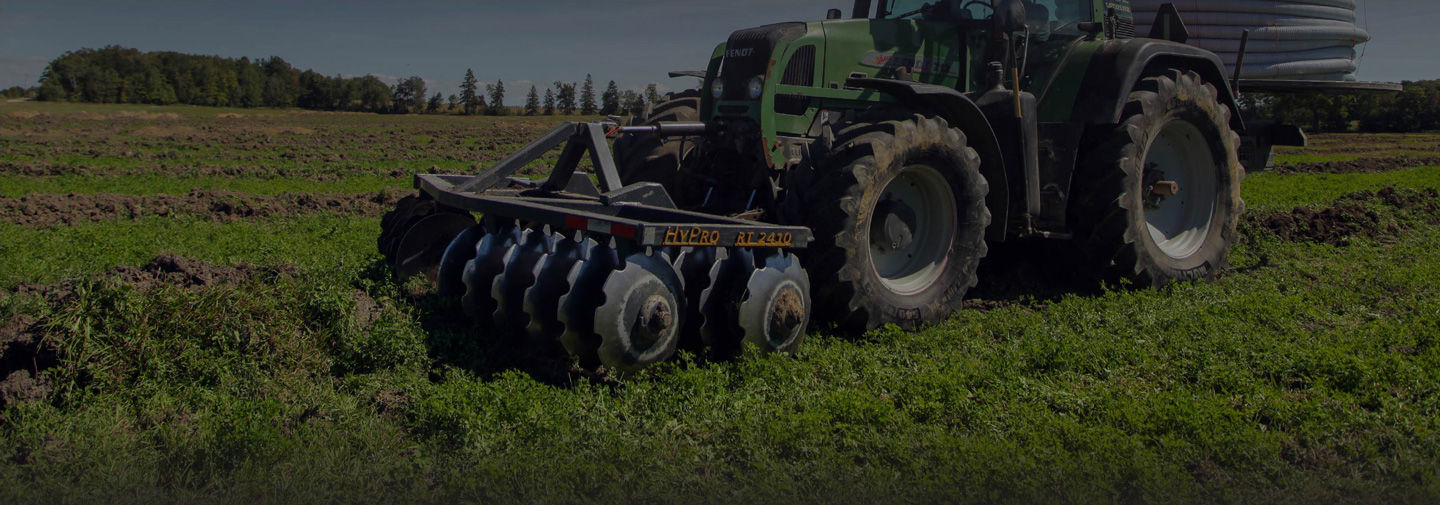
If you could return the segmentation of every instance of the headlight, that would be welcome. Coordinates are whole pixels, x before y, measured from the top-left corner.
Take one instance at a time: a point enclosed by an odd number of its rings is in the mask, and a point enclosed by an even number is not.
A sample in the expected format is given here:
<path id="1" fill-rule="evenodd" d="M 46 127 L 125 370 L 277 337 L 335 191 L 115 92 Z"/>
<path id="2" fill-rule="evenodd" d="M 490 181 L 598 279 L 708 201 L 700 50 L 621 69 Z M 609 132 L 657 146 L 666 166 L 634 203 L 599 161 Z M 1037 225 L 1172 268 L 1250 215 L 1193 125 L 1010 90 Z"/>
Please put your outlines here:
<path id="1" fill-rule="evenodd" d="M 756 76 L 749 81 L 748 86 L 748 93 L 750 100 L 759 99 L 763 93 L 764 81 L 763 77 L 759 76 Z"/>
<path id="2" fill-rule="evenodd" d="M 712 82 L 712 95 L 714 99 L 719 100 L 723 99 L 724 93 L 724 87 L 721 79 L 717 78 Z"/>

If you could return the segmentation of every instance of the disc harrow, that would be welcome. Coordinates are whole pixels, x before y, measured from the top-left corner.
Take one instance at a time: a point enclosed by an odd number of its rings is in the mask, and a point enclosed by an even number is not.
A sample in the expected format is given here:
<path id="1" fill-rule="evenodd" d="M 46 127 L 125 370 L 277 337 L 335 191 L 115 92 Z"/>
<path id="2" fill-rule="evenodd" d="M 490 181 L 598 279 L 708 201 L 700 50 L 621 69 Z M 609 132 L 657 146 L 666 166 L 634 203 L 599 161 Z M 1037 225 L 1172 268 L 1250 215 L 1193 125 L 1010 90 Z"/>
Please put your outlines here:
<path id="1" fill-rule="evenodd" d="M 633 372 L 671 357 L 679 349 L 729 357 L 748 348 L 769 352 L 795 351 L 809 320 L 809 283 L 793 250 L 809 242 L 809 229 L 774 225 L 676 209 L 660 185 L 643 183 L 620 187 L 599 134 L 610 125 L 567 123 L 511 158 L 477 176 L 418 175 L 415 180 L 421 194 L 403 199 L 384 217 L 378 247 L 400 278 L 424 274 L 436 283 L 438 296 L 456 299 L 477 325 L 480 338 L 520 337 L 506 342 L 569 353 L 586 366 L 600 365 L 619 373 Z M 552 176 L 542 183 L 508 176 L 520 166 L 564 140 L 570 140 Z M 574 177 L 575 164 L 587 149 L 596 165 L 600 188 L 587 177 Z"/>

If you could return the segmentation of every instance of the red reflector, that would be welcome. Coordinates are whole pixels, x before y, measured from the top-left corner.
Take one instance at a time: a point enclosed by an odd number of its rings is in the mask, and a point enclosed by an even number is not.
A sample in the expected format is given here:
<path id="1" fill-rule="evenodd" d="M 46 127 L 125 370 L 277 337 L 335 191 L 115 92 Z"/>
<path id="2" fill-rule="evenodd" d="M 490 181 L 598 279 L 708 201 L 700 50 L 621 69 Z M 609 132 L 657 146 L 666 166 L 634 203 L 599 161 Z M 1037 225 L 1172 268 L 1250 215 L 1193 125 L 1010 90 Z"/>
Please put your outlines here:
<path id="1" fill-rule="evenodd" d="M 636 235 L 636 228 L 633 226 L 621 224 L 612 224 L 610 230 L 611 235 L 634 239 Z"/>
<path id="2" fill-rule="evenodd" d="M 588 225 L 588 220 L 584 218 L 575 216 L 566 216 L 565 221 L 565 226 L 569 228 L 581 230 L 586 230 Z"/>

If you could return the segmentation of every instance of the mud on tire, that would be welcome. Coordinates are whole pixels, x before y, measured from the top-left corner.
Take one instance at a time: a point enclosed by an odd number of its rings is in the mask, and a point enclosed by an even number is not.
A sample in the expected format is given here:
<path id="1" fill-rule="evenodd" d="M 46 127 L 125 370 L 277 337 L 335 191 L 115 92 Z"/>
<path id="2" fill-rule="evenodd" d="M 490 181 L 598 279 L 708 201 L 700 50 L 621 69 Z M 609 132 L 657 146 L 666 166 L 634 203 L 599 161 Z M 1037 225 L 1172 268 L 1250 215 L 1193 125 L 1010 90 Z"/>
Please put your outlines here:
<path id="1" fill-rule="evenodd" d="M 961 306 L 965 292 L 976 284 L 976 267 L 987 251 L 983 235 L 992 218 L 984 202 L 990 186 L 979 172 L 980 159 L 959 129 L 951 128 L 945 120 L 912 113 L 903 119 L 868 122 L 841 129 L 813 175 L 787 186 L 798 192 L 806 224 L 815 230 L 816 240 L 803 254 L 810 275 L 816 316 L 836 323 L 843 332 L 858 333 L 891 323 L 910 329 L 922 323 L 942 320 Z M 911 250 L 920 253 L 913 269 L 904 255 L 894 256 Z"/>
<path id="2" fill-rule="evenodd" d="M 1228 266 L 1229 253 L 1244 206 L 1239 189 L 1244 170 L 1237 157 L 1238 135 L 1229 128 L 1231 110 L 1218 101 L 1216 88 L 1194 72 L 1168 70 L 1138 83 L 1123 111 L 1123 121 L 1099 140 L 1103 143 L 1087 154 L 1079 171 L 1074 194 L 1079 196 L 1071 212 L 1071 222 L 1076 224 L 1076 240 L 1085 269 L 1105 280 L 1128 280 L 1141 287 L 1158 287 L 1177 281 L 1212 278 Z M 1174 196 L 1157 196 L 1156 186 L 1170 181 L 1181 182 Z"/>

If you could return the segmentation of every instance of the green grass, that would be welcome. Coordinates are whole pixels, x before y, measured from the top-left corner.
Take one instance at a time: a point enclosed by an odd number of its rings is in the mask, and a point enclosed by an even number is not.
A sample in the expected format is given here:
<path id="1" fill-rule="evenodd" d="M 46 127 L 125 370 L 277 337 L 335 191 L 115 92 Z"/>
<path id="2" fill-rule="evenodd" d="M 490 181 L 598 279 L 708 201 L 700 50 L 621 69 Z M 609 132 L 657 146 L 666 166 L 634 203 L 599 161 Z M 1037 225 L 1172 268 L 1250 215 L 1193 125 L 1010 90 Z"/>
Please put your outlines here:
<path id="1" fill-rule="evenodd" d="M 1244 198 L 1248 209 L 1255 212 L 1286 210 L 1296 206 L 1312 206 L 1325 204 L 1344 194 L 1364 190 L 1376 190 L 1389 186 L 1417 189 L 1440 188 L 1440 167 L 1416 167 L 1407 169 L 1368 173 L 1333 174 L 1329 173 L 1311 173 L 1291 174 L 1259 173 L 1249 174 L 1243 182 Z"/>
<path id="2" fill-rule="evenodd" d="M 360 193 L 395 188 L 410 188 L 412 180 L 407 176 L 396 177 L 382 176 L 352 176 L 336 181 L 315 181 L 291 178 L 227 177 L 216 176 L 183 178 L 143 175 L 104 177 L 67 175 L 43 177 L 0 176 L 0 195 L 14 197 L 37 193 L 76 194 L 111 193 L 142 195 L 167 194 L 184 194 L 196 189 L 229 191 L 246 193 L 272 195 L 288 192 L 297 193 Z"/>
<path id="3" fill-rule="evenodd" d="M 187 217 L 178 218 L 150 217 L 129 221 L 85 223 L 70 227 L 32 228 L 0 223 L 0 289 L 9 289 L 20 283 L 50 283 L 66 277 L 99 272 L 116 265 L 142 265 L 159 253 L 166 252 L 224 264 L 245 262 L 264 264 L 293 263 L 304 267 L 333 268 L 370 263 L 379 219 L 318 215 L 222 223 Z"/>
<path id="4" fill-rule="evenodd" d="M 1440 375 L 1440 234 L 1431 228 L 1390 244 L 1364 243 L 1342 248 L 1258 240 L 1238 251 L 1238 267 L 1266 266 L 1215 282 L 1065 299 L 1040 310 L 967 311 L 921 332 L 882 331 L 856 341 L 814 335 L 799 357 L 770 356 L 716 364 L 681 361 L 614 386 L 584 382 L 549 384 L 482 358 L 467 332 L 425 329 L 447 308 L 409 302 L 373 270 L 352 268 L 199 291 L 86 284 L 74 300 L 45 309 L 63 347 L 84 358 L 53 375 L 64 384 L 58 405 L 31 403 L 5 411 L 10 423 L 0 434 L 0 477 L 27 485 L 6 487 L 0 501 L 87 501 L 95 495 L 130 501 L 246 501 L 255 495 L 278 501 L 805 502 L 1257 502 L 1274 503 L 1431 501 L 1440 496 Z M 355 291 L 374 295 L 386 308 L 372 327 L 355 323 Z M 0 300 L 0 315 L 34 302 Z M 460 360 L 444 349 L 469 349 L 473 360 Z"/>
<path id="5" fill-rule="evenodd" d="M 915 333 L 886 329 L 848 340 L 815 328 L 799 356 L 763 356 L 716 362 L 683 358 L 625 380 L 599 380 L 541 364 L 465 327 L 454 304 L 405 295 L 373 252 L 379 219 L 315 215 L 222 223 L 162 217 L 33 229 L 0 223 L 0 326 L 17 314 L 41 317 L 46 340 L 62 352 L 59 364 L 45 372 L 54 390 L 46 401 L 0 406 L 0 503 L 508 502 L 581 503 L 1434 503 L 1440 500 L 1440 289 L 1440 227 L 1429 217 L 1369 204 L 1398 235 L 1340 246 L 1282 241 L 1248 227 L 1232 258 L 1235 268 L 1218 281 L 1142 291 L 1116 291 L 988 311 L 967 310 Z M 0 178 L 2 192 L 182 192 L 196 186 L 247 192 L 360 191 L 389 181 L 381 176 L 345 177 L 329 182 L 241 177 L 167 178 L 145 176 Z M 1254 174 L 1243 185 L 1251 213 L 1321 205 L 1359 189 L 1440 187 L 1440 167 L 1365 174 Z M 217 263 L 295 264 L 301 268 L 229 286 L 144 288 L 89 277 L 118 265 L 142 265 L 162 251 Z M 17 284 L 65 282 L 70 296 L 48 300 L 12 293 Z M 381 117 L 344 116 L 341 126 L 367 133 Z"/>

